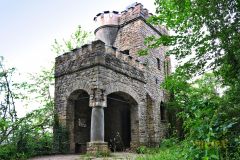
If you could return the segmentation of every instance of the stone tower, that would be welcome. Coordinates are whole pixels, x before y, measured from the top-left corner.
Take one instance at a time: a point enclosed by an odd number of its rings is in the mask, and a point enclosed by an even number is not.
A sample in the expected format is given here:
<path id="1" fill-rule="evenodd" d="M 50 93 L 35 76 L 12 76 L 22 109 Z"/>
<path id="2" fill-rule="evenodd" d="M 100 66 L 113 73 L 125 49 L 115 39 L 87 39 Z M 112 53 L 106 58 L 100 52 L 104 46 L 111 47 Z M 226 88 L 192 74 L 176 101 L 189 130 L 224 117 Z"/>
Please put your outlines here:
<path id="1" fill-rule="evenodd" d="M 65 137 L 57 136 L 58 128 L 54 128 L 55 140 L 60 148 L 63 142 L 68 153 L 89 151 L 87 152 L 105 151 L 108 149 L 121 151 L 127 148 L 134 148 L 140 145 L 157 145 L 165 135 L 166 131 L 166 112 L 164 106 L 167 97 L 165 92 L 160 88 L 160 84 L 170 72 L 170 59 L 164 55 L 167 48 L 163 46 L 156 49 L 152 49 L 147 56 L 141 57 L 138 56 L 138 51 L 145 48 L 144 39 L 150 35 L 159 36 L 168 33 L 164 27 L 157 27 L 150 24 L 146 23 L 146 19 L 152 15 L 139 3 L 134 3 L 121 13 L 115 11 L 111 12 L 107 11 L 98 14 L 94 19 L 100 26 L 94 31 L 97 40 L 57 57 L 56 60 L 55 75 L 56 79 L 55 88 L 55 106 L 58 127 L 64 128 L 67 133 Z"/>

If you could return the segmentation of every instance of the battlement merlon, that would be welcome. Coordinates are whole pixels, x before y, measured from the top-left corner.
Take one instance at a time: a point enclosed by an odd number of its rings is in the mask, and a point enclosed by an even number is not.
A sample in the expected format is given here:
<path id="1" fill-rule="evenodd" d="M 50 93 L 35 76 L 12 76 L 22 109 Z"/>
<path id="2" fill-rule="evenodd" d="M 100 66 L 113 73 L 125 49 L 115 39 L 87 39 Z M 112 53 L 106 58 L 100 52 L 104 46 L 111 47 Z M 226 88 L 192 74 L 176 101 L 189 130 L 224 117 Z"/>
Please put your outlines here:
<path id="1" fill-rule="evenodd" d="M 135 3 L 131 5 L 126 9 L 119 14 L 119 12 L 115 11 L 109 12 L 111 11 L 104 11 L 103 13 L 99 13 L 94 17 L 94 21 L 98 24 L 98 28 L 96 29 L 94 33 L 95 33 L 96 39 L 99 39 L 105 42 L 106 46 L 107 45 L 113 46 L 115 40 L 118 33 L 119 28 L 120 28 L 132 22 L 140 19 L 143 21 L 160 35 L 164 35 L 168 34 L 166 27 L 162 26 L 154 26 L 146 22 L 146 18 L 147 20 L 151 15 L 152 17 L 152 13 L 149 13 L 148 9 L 144 8 L 142 4 L 140 3 Z"/>
<path id="2" fill-rule="evenodd" d="M 94 17 L 94 21 L 97 22 L 98 26 L 97 27 L 103 26 L 106 25 L 119 25 L 119 19 L 120 15 L 118 11 L 111 11 L 113 12 L 107 11 L 102 12 L 104 13 L 99 13 L 95 16 L 97 17 Z"/>
<path id="3" fill-rule="evenodd" d="M 135 18 L 140 17 L 144 18 L 145 19 L 146 19 L 153 15 L 150 13 L 149 13 L 148 9 L 144 8 L 142 4 L 140 3 L 135 3 L 127 7 L 127 9 L 121 12 L 121 14 L 119 24 L 122 25 L 127 22 Z"/>
<path id="4" fill-rule="evenodd" d="M 122 11 L 119 15 L 119 12 L 117 11 L 104 11 L 103 13 L 99 13 L 94 17 L 94 21 L 97 22 L 98 26 L 99 27 L 105 25 L 121 25 L 134 18 L 141 16 L 146 19 L 153 15 L 151 14 L 153 13 L 149 13 L 148 9 L 142 7 L 144 6 L 140 3 L 135 3 L 126 8 L 126 10 Z"/>
<path id="5" fill-rule="evenodd" d="M 56 56 L 55 67 L 55 77 L 60 77 L 64 75 L 69 74 L 83 70 L 89 68 L 96 66 L 103 66 L 113 70 L 120 73 L 130 76 L 130 77 L 138 80 L 145 83 L 144 72 L 146 68 L 140 61 L 130 56 L 123 53 L 123 52 L 119 51 L 115 48 L 110 46 L 106 46 L 105 43 L 100 40 L 96 40 L 98 41 L 94 41 L 90 44 L 83 45 L 81 48 L 77 48 L 71 51 L 57 57 Z"/>

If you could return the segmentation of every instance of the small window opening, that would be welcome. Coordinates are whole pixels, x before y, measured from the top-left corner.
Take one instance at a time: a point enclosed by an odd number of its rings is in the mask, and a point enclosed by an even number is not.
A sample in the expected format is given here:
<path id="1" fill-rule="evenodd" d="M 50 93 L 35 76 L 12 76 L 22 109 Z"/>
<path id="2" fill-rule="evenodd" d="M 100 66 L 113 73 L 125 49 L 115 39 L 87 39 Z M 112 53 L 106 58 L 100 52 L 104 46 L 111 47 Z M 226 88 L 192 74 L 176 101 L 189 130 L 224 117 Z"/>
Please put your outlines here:
<path id="1" fill-rule="evenodd" d="M 164 73 L 166 76 L 166 61 L 164 61 Z"/>
<path id="2" fill-rule="evenodd" d="M 159 58 L 155 58 L 157 59 L 157 68 L 160 70 L 161 69 L 160 60 Z"/>
<path id="3" fill-rule="evenodd" d="M 160 105 L 160 111 L 161 121 L 165 121 L 166 120 L 165 113 L 165 107 L 163 102 L 161 102 Z"/>
<path id="4" fill-rule="evenodd" d="M 169 70 L 169 64 L 167 60 L 166 65 L 166 73 L 168 76 Z"/>
<path id="5" fill-rule="evenodd" d="M 122 54 L 129 55 L 129 50 L 125 50 L 121 52 L 124 53 Z"/>
<path id="6" fill-rule="evenodd" d="M 160 83 L 159 82 L 158 78 L 155 78 L 155 79 L 156 84 Z"/>

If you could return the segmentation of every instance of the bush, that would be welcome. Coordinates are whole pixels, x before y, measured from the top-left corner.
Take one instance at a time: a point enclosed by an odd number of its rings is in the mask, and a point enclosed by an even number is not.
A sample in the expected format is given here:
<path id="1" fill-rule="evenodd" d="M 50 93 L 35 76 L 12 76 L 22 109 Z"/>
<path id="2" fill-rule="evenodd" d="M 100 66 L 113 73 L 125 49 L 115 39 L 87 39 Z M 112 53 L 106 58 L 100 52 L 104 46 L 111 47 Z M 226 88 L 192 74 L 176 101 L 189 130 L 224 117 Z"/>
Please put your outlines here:
<path id="1" fill-rule="evenodd" d="M 168 139 L 163 139 L 160 144 L 160 147 L 167 147 L 165 148 L 171 147 L 177 144 L 178 143 L 178 139 L 176 138 L 170 138 Z"/>
<path id="2" fill-rule="evenodd" d="M 21 153 L 17 152 L 17 148 L 16 145 L 12 144 L 8 144 L 6 145 L 2 145 L 0 148 L 0 160 L 24 160 L 28 158 L 29 156 L 24 153 Z"/>
<path id="3" fill-rule="evenodd" d="M 51 154 L 52 152 L 52 145 L 53 147 L 52 138 L 52 133 L 47 132 L 39 134 L 38 132 L 34 131 L 29 131 L 22 129 L 24 130 L 18 130 L 19 132 L 16 136 L 11 139 L 11 142 L 8 143 L 3 145 L 0 145 L 0 160 L 23 160 L 33 156 Z"/>
<path id="4" fill-rule="evenodd" d="M 169 148 L 149 148 L 145 150 L 147 150 L 147 154 L 137 157 L 137 160 L 147 160 L 145 159 L 152 160 L 177 160 L 175 159 L 180 160 L 185 160 L 185 159 L 181 157 L 181 146 L 177 145 L 175 145 Z"/>
<path id="5" fill-rule="evenodd" d="M 137 148 L 136 151 L 138 154 L 154 154 L 158 153 L 160 148 L 156 147 L 151 147 L 141 146 Z"/>
<path id="6" fill-rule="evenodd" d="M 146 154 L 147 152 L 147 147 L 145 146 L 141 146 L 137 148 L 136 151 L 138 154 Z"/>
<path id="7" fill-rule="evenodd" d="M 12 154 L 13 156 L 16 151 L 16 147 L 13 145 L 2 145 L 0 148 L 0 159 L 10 159 L 10 157 Z"/>

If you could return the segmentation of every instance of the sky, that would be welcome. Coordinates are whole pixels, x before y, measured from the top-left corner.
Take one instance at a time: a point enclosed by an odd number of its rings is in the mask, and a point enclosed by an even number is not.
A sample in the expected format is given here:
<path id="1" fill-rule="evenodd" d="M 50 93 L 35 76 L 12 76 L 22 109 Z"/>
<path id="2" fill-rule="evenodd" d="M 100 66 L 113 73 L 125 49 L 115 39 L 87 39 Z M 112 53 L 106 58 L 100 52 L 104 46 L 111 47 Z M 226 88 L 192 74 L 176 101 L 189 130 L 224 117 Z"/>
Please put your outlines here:
<path id="1" fill-rule="evenodd" d="M 94 16 L 99 13 L 107 10 L 114 11 L 112 10 L 122 11 L 129 5 L 137 1 L 135 0 L 0 0 L 0 56 L 3 56 L 7 64 L 17 68 L 19 72 L 25 73 L 34 72 L 38 72 L 41 68 L 50 66 L 50 62 L 54 60 L 55 55 L 51 50 L 51 46 L 55 39 L 60 40 L 64 38 L 67 39 L 73 31 L 75 31 L 78 25 L 81 25 L 84 30 L 94 32 L 96 26 L 93 20 Z M 142 3 L 150 12 L 155 13 L 154 0 L 138 0 L 137 2 Z"/>
<path id="2" fill-rule="evenodd" d="M 96 24 L 93 20 L 96 14 L 107 10 L 114 11 L 122 11 L 129 5 L 137 1 L 135 0 L 0 0 L 0 56 L 4 57 L 5 64 L 10 67 L 17 67 L 17 76 L 17 80 L 22 81 L 27 79 L 26 73 L 37 73 L 44 67 L 50 67 L 54 61 L 55 55 L 51 50 L 51 47 L 55 39 L 59 40 L 66 39 L 74 32 L 80 24 L 84 30 L 93 32 L 96 28 Z M 18 116 L 22 117 L 28 112 L 35 109 L 32 104 L 31 107 L 21 107 L 24 106 L 21 102 L 17 101 L 17 108 Z M 142 3 L 150 12 L 155 13 L 154 0 L 138 0 L 137 2 Z"/>

